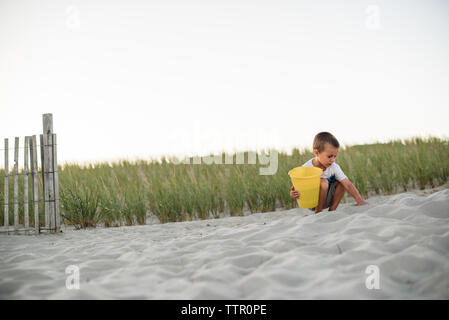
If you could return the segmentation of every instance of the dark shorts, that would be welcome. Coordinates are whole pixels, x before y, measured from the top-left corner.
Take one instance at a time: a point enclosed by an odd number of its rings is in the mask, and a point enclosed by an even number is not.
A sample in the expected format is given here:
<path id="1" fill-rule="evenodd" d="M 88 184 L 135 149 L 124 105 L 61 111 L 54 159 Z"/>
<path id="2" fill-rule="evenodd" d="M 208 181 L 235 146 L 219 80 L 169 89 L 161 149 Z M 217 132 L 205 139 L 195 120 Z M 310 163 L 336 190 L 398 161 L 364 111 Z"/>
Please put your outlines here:
<path id="1" fill-rule="evenodd" d="M 335 192 L 336 184 L 337 181 L 336 181 L 335 177 L 330 177 L 332 178 L 328 178 L 329 184 L 329 186 L 326 198 L 322 209 L 324 209 L 329 208 L 333 198 Z M 310 210 L 315 211 L 315 208 L 309 208 Z"/>

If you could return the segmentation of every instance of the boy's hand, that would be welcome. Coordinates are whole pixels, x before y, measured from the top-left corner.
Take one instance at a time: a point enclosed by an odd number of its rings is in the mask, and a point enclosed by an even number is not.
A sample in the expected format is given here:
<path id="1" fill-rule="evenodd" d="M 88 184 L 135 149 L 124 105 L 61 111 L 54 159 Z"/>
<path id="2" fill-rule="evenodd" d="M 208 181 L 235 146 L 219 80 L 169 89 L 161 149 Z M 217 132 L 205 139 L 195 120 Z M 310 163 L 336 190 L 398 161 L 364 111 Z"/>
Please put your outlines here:
<path id="1" fill-rule="evenodd" d="M 291 188 L 290 195 L 292 198 L 297 199 L 298 199 L 300 195 L 298 191 L 295 190 L 293 186 Z"/>

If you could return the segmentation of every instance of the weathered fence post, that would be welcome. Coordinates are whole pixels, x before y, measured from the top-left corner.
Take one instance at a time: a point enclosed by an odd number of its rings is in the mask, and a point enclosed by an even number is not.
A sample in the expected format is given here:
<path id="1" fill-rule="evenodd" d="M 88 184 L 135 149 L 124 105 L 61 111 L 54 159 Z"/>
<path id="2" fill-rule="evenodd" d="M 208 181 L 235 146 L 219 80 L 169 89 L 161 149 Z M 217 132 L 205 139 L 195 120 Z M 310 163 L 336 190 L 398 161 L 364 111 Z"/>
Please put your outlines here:
<path id="1" fill-rule="evenodd" d="M 9 139 L 5 138 L 4 143 L 5 159 L 4 180 L 4 227 L 6 228 L 6 232 L 8 232 L 9 226 L 9 173 L 9 153 L 8 140 Z"/>
<path id="2" fill-rule="evenodd" d="M 43 153 L 43 165 L 44 195 L 46 206 L 45 205 L 46 213 L 46 218 L 48 215 L 48 219 L 46 222 L 46 227 L 56 232 L 59 231 L 59 223 L 60 223 L 58 203 L 56 200 L 57 177 L 57 165 L 54 158 L 56 150 L 54 140 L 55 136 L 53 133 L 53 125 L 52 114 L 43 114 L 43 140 L 44 144 Z"/>
<path id="3" fill-rule="evenodd" d="M 59 186 L 58 173 L 57 152 L 57 141 L 56 134 L 53 134 L 53 180 L 54 192 L 55 202 L 54 200 L 55 208 L 55 214 L 56 232 L 58 233 L 60 230 L 60 220 L 59 199 Z"/>
<path id="4" fill-rule="evenodd" d="M 14 209 L 14 229 L 16 233 L 17 233 L 19 222 L 19 212 L 18 187 L 18 167 L 19 145 L 19 137 L 15 137 L 14 156 Z"/>
<path id="5" fill-rule="evenodd" d="M 29 232 L 28 230 L 29 228 L 29 205 L 28 184 L 28 158 L 29 152 L 28 154 L 29 144 L 29 136 L 25 136 L 24 149 L 24 225 L 26 230 L 26 234 L 30 233 Z"/>
<path id="6" fill-rule="evenodd" d="M 32 187 L 33 198 L 34 212 L 34 217 L 35 233 L 38 234 L 40 233 L 39 218 L 39 210 L 38 187 L 38 176 L 37 153 L 37 140 L 36 135 L 33 135 L 30 141 L 30 155 L 31 165 Z"/>
<path id="7" fill-rule="evenodd" d="M 44 196 L 43 198 L 44 204 L 44 228 L 48 228 L 49 226 L 49 219 L 48 212 L 49 214 L 48 206 L 49 202 L 47 200 L 45 190 L 46 192 L 46 180 L 44 176 L 44 166 L 45 168 L 44 161 L 44 153 L 45 155 L 44 148 L 45 143 L 44 141 L 44 137 L 42 133 L 40 136 L 40 150 L 41 160 L 42 180 Z"/>

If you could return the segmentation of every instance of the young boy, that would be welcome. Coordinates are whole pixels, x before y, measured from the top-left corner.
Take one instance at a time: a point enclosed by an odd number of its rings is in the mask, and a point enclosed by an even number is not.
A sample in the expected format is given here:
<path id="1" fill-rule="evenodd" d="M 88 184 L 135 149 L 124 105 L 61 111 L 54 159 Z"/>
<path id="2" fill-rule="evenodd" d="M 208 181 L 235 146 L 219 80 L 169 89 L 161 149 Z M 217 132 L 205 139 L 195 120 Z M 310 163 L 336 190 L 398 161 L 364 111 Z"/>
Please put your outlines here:
<path id="1" fill-rule="evenodd" d="M 303 166 L 312 166 L 320 168 L 324 171 L 321 177 L 321 184 L 319 194 L 319 201 L 317 207 L 312 209 L 316 214 L 327 208 L 331 211 L 336 210 L 346 190 L 356 201 L 358 206 L 368 204 L 361 197 L 357 189 L 349 180 L 335 161 L 339 150 L 339 143 L 335 137 L 330 133 L 326 132 L 320 132 L 314 137 L 313 146 L 315 157 L 306 162 Z M 292 187 L 290 193 L 290 197 L 297 199 L 301 194 Z"/>

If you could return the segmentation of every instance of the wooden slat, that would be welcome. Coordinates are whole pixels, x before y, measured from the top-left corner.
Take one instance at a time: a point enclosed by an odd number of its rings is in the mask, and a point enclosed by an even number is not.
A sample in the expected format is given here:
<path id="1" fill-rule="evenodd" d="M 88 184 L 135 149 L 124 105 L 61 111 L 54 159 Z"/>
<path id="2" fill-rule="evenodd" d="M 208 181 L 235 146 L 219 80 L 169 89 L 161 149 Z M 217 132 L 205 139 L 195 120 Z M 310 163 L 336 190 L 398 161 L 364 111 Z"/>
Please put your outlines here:
<path id="1" fill-rule="evenodd" d="M 19 215 L 18 190 L 18 166 L 19 146 L 19 137 L 15 137 L 14 158 L 14 210 L 14 229 L 17 230 L 19 225 Z"/>
<path id="2" fill-rule="evenodd" d="M 40 145 L 41 161 L 42 181 L 43 185 L 44 213 L 44 224 L 45 228 L 49 228 L 49 211 L 48 206 L 49 202 L 45 200 L 48 198 L 47 197 L 46 188 L 46 181 L 44 173 L 45 169 L 45 163 L 44 159 L 45 157 L 45 150 L 44 148 L 45 144 L 44 140 L 44 136 L 42 133 L 40 136 Z"/>
<path id="3" fill-rule="evenodd" d="M 5 174 L 4 179 L 4 226 L 8 231 L 9 227 L 9 152 L 8 141 L 7 137 L 4 141 L 5 161 L 4 160 L 5 166 L 5 171 L 4 169 Z"/>
<path id="4" fill-rule="evenodd" d="M 27 229 L 29 228 L 29 204 L 28 185 L 28 178 L 29 170 L 28 172 L 29 158 L 29 141 L 30 137 L 26 136 L 25 138 L 24 147 L 24 228 Z"/>
<path id="5" fill-rule="evenodd" d="M 30 157 L 31 163 L 32 185 L 33 202 L 34 212 L 34 217 L 35 233 L 38 234 L 40 233 L 39 222 L 39 210 L 38 187 L 38 180 L 37 149 L 37 140 L 36 135 L 33 135 L 30 141 Z"/>
<path id="6" fill-rule="evenodd" d="M 57 151 L 57 139 L 56 134 L 53 134 L 53 161 L 54 175 L 53 173 L 54 179 L 54 188 L 55 210 L 56 232 L 60 232 L 61 221 L 60 217 L 59 198 L 59 187 L 58 172 Z"/>

